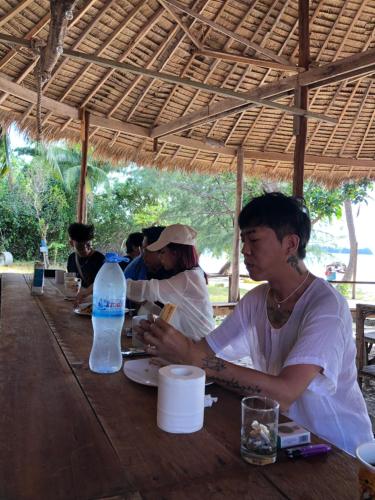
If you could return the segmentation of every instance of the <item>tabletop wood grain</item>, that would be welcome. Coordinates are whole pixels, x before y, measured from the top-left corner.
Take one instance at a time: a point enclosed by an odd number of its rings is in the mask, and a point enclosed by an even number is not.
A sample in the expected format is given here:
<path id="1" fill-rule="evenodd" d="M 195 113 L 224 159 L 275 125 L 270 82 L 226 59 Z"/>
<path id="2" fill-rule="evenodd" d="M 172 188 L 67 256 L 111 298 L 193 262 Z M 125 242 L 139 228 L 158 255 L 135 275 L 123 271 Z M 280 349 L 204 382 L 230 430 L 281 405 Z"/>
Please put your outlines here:
<path id="1" fill-rule="evenodd" d="M 207 387 L 207 391 L 220 399 L 210 408 L 206 408 L 204 429 L 193 434 L 177 435 L 161 431 L 156 424 L 157 389 L 132 382 L 121 372 L 109 375 L 94 374 L 89 370 L 88 359 L 92 342 L 92 328 L 90 318 L 76 315 L 71 302 L 65 301 L 59 287 L 51 280 L 46 280 L 44 296 L 32 297 L 27 281 L 22 275 L 2 275 L 0 326 L 0 404 L 1 409 L 0 444 L 0 499 L 36 498 L 40 499 L 101 498 L 156 499 L 248 498 L 253 499 L 357 499 L 357 465 L 353 458 L 336 449 L 326 457 L 289 461 L 281 451 L 276 464 L 260 467 L 248 465 L 240 458 L 240 397 L 215 385 Z M 130 342 L 124 336 L 123 347 Z"/>

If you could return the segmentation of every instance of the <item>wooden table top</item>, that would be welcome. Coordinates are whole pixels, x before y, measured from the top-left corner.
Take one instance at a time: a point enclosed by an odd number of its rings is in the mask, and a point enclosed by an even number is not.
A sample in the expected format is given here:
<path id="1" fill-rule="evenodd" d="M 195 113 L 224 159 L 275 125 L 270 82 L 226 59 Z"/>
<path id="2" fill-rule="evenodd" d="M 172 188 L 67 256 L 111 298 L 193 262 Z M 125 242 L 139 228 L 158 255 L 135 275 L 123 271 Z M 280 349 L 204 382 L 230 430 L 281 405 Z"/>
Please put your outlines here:
<path id="1" fill-rule="evenodd" d="M 7 499 L 190 499 L 215 498 L 284 499 L 357 499 L 357 465 L 355 460 L 336 448 L 327 456 L 291 461 L 279 452 L 277 463 L 263 467 L 250 466 L 240 458 L 240 397 L 214 384 L 205 391 L 220 399 L 210 408 L 206 408 L 204 428 L 194 434 L 176 435 L 161 431 L 156 424 L 157 389 L 131 382 L 122 371 L 107 376 L 92 373 L 87 366 L 92 342 L 91 319 L 74 314 L 71 302 L 67 302 L 51 280 L 47 280 L 44 296 L 32 297 L 24 275 L 4 274 L 1 281 L 0 342 L 0 499 Z"/>

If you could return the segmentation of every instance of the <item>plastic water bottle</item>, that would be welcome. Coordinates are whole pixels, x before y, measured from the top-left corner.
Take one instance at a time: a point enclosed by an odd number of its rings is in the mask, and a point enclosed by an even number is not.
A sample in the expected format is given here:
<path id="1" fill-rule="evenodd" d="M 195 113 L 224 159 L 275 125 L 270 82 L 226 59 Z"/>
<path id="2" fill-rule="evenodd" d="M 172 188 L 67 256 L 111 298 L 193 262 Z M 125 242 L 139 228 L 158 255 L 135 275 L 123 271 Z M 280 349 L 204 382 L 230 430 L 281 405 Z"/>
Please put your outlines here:
<path id="1" fill-rule="evenodd" d="M 118 263 L 123 259 L 114 253 L 107 253 L 105 257 L 105 262 L 99 271 L 94 281 L 93 294 L 93 304 L 92 321 L 94 333 L 93 344 L 89 360 L 89 365 L 91 370 L 98 373 L 113 373 L 119 371 L 122 365 L 121 342 L 121 334 L 125 313 L 126 283 L 123 273 Z"/>

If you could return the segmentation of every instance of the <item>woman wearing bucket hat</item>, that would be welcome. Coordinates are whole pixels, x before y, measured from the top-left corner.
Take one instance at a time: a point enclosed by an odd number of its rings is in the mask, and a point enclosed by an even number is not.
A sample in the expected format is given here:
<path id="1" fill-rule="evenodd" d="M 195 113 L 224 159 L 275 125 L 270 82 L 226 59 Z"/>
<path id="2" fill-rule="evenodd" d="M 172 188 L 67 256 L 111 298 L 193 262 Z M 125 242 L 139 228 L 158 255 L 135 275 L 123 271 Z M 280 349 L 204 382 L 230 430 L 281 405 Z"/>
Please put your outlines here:
<path id="1" fill-rule="evenodd" d="M 174 326 L 185 333 L 187 337 L 197 340 L 205 336 L 213 330 L 215 326 L 212 307 L 209 298 L 205 274 L 199 266 L 198 255 L 195 246 L 197 232 L 189 226 L 181 224 L 174 224 L 164 228 L 157 241 L 147 246 L 147 251 L 154 252 L 159 252 L 161 263 L 165 270 L 173 272 L 174 276 L 168 279 L 160 280 L 153 279 L 146 281 L 139 281 L 127 280 L 127 297 L 132 300 L 140 302 L 145 300 L 154 301 L 159 301 L 163 303 L 174 303 L 177 307 L 176 312 L 170 322 Z"/>

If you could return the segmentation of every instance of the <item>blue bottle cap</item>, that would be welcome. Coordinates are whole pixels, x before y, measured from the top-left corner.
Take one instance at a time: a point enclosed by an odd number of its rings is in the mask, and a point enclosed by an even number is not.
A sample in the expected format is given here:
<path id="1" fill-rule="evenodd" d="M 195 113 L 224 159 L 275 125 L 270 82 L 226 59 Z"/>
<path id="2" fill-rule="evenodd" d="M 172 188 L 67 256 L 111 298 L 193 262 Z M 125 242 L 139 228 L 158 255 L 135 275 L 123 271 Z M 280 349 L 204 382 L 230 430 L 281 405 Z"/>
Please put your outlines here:
<path id="1" fill-rule="evenodd" d="M 124 261 L 128 261 L 129 260 L 127 257 L 123 257 L 114 252 L 109 252 L 105 254 L 105 260 L 106 262 L 117 263 Z"/>

